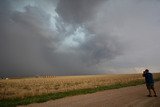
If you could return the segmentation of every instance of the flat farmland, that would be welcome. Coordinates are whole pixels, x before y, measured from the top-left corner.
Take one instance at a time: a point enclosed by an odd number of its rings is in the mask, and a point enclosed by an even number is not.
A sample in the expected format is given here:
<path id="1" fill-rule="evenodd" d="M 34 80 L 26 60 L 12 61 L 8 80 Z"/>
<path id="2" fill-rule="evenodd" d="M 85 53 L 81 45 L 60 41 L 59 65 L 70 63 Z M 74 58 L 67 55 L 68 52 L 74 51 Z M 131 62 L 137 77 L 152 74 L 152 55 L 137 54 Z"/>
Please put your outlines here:
<path id="1" fill-rule="evenodd" d="M 117 83 L 127 83 L 131 81 L 140 80 L 144 80 L 144 77 L 143 79 L 142 74 L 107 74 L 103 75 L 95 75 L 77 76 L 55 76 L 37 77 L 24 78 L 14 79 L 0 80 L 0 100 L 4 99 L 19 98 L 24 98 L 30 96 L 41 95 L 51 93 L 64 92 L 72 90 L 84 89 L 91 88 L 95 88 L 97 87 L 111 85 Z M 160 73 L 153 73 L 154 79 L 159 79 L 160 77 Z"/>

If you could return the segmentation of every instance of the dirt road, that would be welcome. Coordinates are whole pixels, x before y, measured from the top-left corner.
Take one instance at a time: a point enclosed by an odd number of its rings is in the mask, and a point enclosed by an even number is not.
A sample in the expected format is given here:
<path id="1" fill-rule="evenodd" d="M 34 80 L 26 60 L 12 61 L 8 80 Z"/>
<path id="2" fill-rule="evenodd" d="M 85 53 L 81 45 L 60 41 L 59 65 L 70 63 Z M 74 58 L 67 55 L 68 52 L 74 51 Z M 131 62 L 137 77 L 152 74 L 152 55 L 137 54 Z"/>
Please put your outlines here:
<path id="1" fill-rule="evenodd" d="M 148 97 L 146 96 L 148 93 L 146 89 L 145 85 L 142 85 L 129 87 L 118 89 L 102 91 L 103 92 L 98 92 L 91 94 L 81 95 L 70 97 L 68 97 L 52 101 L 50 101 L 42 103 L 38 103 L 27 105 L 27 107 L 160 107 L 160 82 L 156 82 L 155 85 L 156 90 L 158 94 L 158 97 Z"/>

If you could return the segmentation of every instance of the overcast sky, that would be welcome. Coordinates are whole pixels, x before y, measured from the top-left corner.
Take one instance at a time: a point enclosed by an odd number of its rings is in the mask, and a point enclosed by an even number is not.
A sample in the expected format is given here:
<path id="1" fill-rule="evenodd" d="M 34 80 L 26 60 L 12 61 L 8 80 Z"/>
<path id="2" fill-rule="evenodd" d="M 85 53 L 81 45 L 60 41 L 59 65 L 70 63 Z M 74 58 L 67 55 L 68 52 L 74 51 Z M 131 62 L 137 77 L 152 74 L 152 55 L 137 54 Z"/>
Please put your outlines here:
<path id="1" fill-rule="evenodd" d="M 71 75 L 92 74 L 115 73 L 135 73 L 142 72 L 146 67 L 153 72 L 160 71 L 160 0 L 0 0 L 0 76 L 23 76 L 46 75 Z"/>

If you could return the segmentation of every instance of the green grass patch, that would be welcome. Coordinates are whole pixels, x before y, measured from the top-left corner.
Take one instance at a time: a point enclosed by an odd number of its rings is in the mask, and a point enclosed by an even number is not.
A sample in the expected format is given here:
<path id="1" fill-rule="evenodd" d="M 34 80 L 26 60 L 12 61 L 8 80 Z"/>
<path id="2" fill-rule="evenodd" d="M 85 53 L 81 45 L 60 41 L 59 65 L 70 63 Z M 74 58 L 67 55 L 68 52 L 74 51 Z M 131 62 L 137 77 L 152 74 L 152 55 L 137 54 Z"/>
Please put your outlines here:
<path id="1" fill-rule="evenodd" d="M 122 88 L 123 87 L 134 86 L 144 84 L 144 80 L 133 80 L 135 81 L 130 81 L 126 83 L 117 83 L 110 85 L 104 86 L 100 86 L 95 88 L 81 89 L 75 90 L 64 92 L 52 93 L 48 94 L 40 95 L 29 97 L 24 98 L 22 99 L 18 98 L 12 99 L 0 100 L 0 107 L 16 107 L 18 105 L 25 105 L 33 103 L 36 103 L 45 102 L 49 100 L 53 100 L 63 98 L 69 96 L 80 95 L 84 94 L 93 93 L 100 91 L 114 89 Z M 159 81 L 160 79 L 160 78 L 157 78 L 156 81 Z"/>

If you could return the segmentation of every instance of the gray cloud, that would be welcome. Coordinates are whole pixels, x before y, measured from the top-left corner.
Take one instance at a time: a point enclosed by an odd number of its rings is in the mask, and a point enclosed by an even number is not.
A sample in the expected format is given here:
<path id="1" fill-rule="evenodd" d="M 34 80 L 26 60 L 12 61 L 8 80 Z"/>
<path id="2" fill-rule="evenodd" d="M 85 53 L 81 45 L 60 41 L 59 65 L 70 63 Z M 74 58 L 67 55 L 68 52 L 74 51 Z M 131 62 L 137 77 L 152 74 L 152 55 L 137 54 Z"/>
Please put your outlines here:
<path id="1" fill-rule="evenodd" d="M 120 45 L 116 39 L 118 39 L 114 37 L 103 27 L 105 27 L 102 21 L 96 22 L 96 18 L 100 17 L 99 16 L 100 6 L 107 2 L 106 0 L 84 0 L 80 1 L 70 0 L 66 1 L 64 0 L 60 0 L 60 2 L 59 2 L 56 10 L 59 15 L 63 20 L 64 22 L 68 24 L 68 23 L 73 25 L 75 28 L 78 24 L 78 28 L 80 26 L 84 26 L 84 27 L 87 31 L 85 36 L 86 40 L 86 41 L 82 43 L 79 49 L 84 53 L 82 60 L 84 60 L 84 62 L 89 63 L 91 64 L 96 63 L 96 64 L 101 62 L 101 60 L 110 60 L 121 53 Z M 98 23 L 100 23 L 103 25 L 98 25 Z M 100 30 L 101 28 L 101 32 Z"/>
<path id="2" fill-rule="evenodd" d="M 123 51 L 123 55 L 119 56 L 108 64 L 107 62 L 107 65 L 111 67 L 109 68 L 115 68 L 114 71 L 119 71 L 119 69 L 122 69 L 127 72 L 131 72 L 128 70 L 130 69 L 133 71 L 138 68 L 148 68 L 154 71 L 158 71 L 159 69 L 158 65 L 160 64 L 158 55 L 160 51 L 158 51 L 160 47 L 158 40 L 159 40 L 159 35 L 158 37 L 159 31 L 159 23 L 160 18 L 159 14 L 160 6 L 160 2 L 156 0 L 150 1 L 143 0 L 139 1 L 140 0 L 133 1 L 135 0 L 131 0 L 129 1 L 125 0 L 123 1 L 109 1 L 107 5 L 107 9 L 106 13 L 110 13 L 110 15 L 106 15 L 107 20 L 108 20 L 108 28 L 113 34 L 118 36 L 121 42 L 122 42 L 127 45 L 126 46 L 124 45 L 122 46 L 126 49 Z"/>
<path id="3" fill-rule="evenodd" d="M 1 60 L 0 61 L 0 65 L 1 75 L 17 76 L 22 75 L 32 75 L 45 74 L 44 70 L 48 72 L 46 73 L 51 73 L 49 72 L 53 71 L 51 66 L 49 62 L 47 61 L 46 57 L 49 50 L 48 46 L 50 42 L 49 38 L 47 38 L 44 36 L 54 35 L 54 31 L 50 34 L 48 29 L 47 28 L 47 21 L 43 21 L 49 19 L 49 15 L 46 14 L 46 13 L 39 9 L 35 7 L 29 7 L 26 7 L 25 12 L 19 12 L 10 10 L 10 14 L 0 14 L 5 16 L 5 18 L 3 17 L 2 16 L 0 28 L 2 28 L 0 32 L 1 32 L 1 36 L 0 43 L 1 43 L 0 47 L 1 51 L 0 56 Z"/>
<path id="4" fill-rule="evenodd" d="M 13 76 L 46 75 L 66 75 L 89 74 L 93 74 L 111 72 L 109 73 L 125 72 L 129 73 L 130 72 L 143 69 L 147 67 L 152 70 L 155 71 L 160 69 L 158 66 L 160 60 L 158 56 L 160 53 L 159 49 L 160 47 L 159 43 L 160 19 L 159 11 L 160 9 L 159 1 L 155 0 L 151 1 L 147 0 L 125 0 L 121 1 L 115 0 L 64 0 L 45 0 L 47 1 L 39 0 L 28 0 L 24 1 L 18 0 L 13 1 L 7 0 L 0 0 L 0 50 L 0 76 Z"/>
<path id="5" fill-rule="evenodd" d="M 106 0 L 80 0 L 82 1 L 76 0 L 60 0 L 56 9 L 57 13 L 62 17 L 65 22 L 70 23 L 75 23 L 82 24 L 86 22 L 87 21 L 88 21 L 93 18 L 94 14 L 97 14 L 95 13 L 99 11 L 97 10 L 102 3 L 106 2 Z"/>

